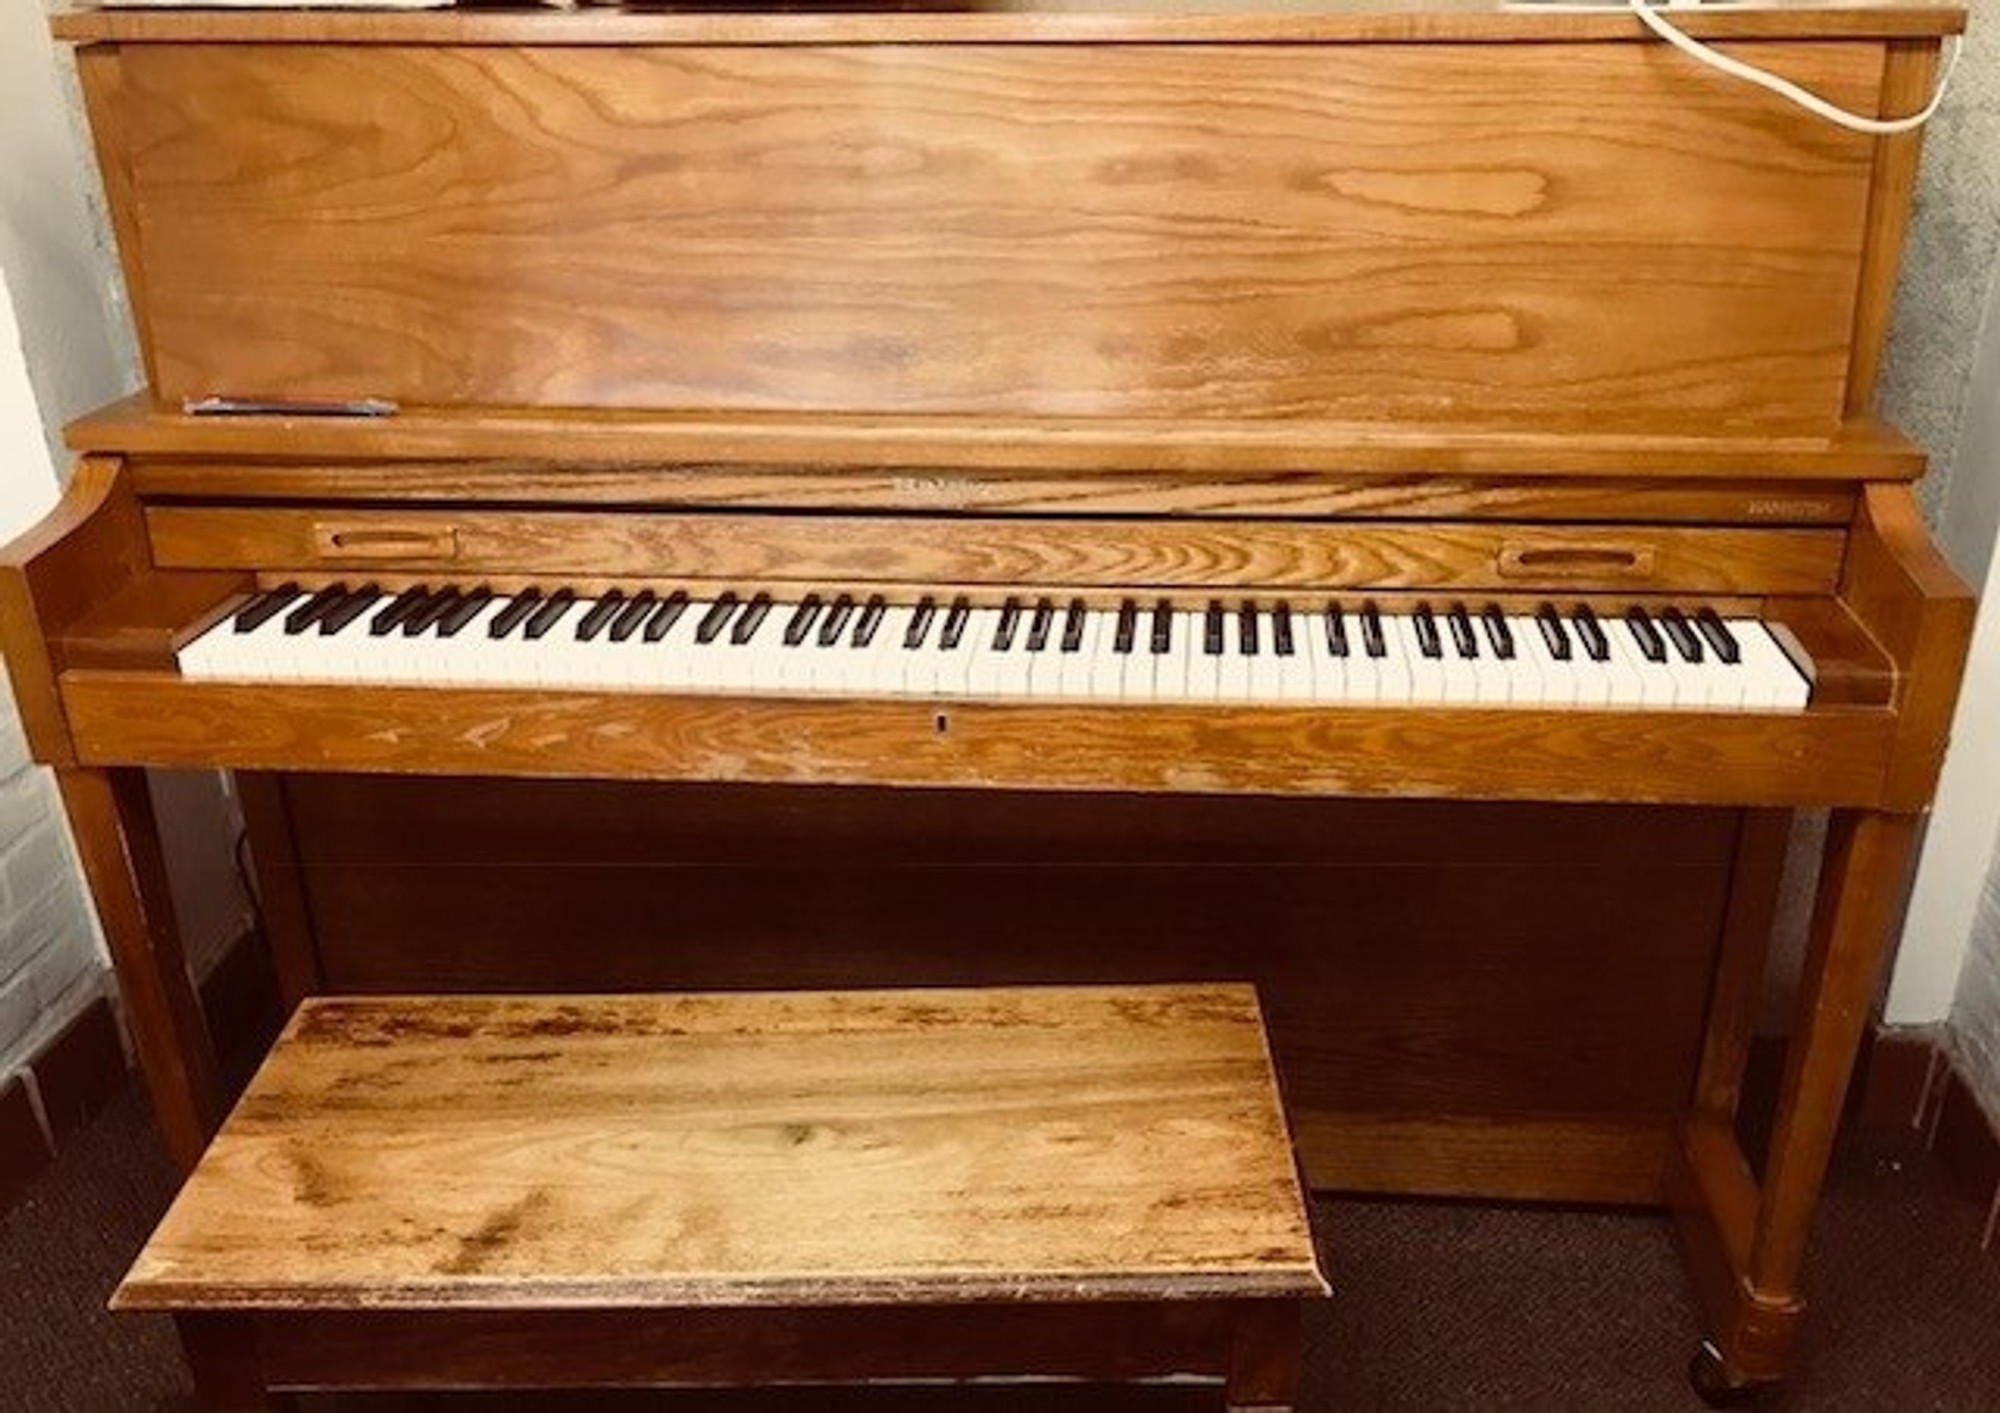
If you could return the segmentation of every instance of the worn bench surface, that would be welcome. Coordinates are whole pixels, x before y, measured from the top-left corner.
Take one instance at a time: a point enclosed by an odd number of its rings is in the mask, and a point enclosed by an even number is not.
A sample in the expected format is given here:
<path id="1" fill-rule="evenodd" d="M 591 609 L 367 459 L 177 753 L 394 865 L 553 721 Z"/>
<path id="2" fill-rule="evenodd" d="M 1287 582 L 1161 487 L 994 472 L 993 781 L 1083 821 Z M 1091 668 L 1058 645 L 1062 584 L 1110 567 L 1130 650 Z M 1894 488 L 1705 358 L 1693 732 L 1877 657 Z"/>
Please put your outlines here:
<path id="1" fill-rule="evenodd" d="M 1291 1296 L 1323 1294 L 1254 992 L 1239 985 L 540 998 L 318 999 L 302 1007 L 117 1294 L 123 1308 L 564 1308 Z"/>

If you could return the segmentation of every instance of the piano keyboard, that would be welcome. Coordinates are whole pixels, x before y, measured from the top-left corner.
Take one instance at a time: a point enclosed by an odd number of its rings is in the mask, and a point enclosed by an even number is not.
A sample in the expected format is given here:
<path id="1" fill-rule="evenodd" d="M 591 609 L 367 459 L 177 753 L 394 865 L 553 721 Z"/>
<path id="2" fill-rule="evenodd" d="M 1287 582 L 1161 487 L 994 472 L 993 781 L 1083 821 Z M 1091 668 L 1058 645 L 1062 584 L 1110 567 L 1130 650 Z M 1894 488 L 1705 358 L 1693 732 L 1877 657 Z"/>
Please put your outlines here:
<path id="1" fill-rule="evenodd" d="M 925 597 L 912 604 L 831 590 L 781 602 L 764 593 L 610 593 L 590 599 L 562 589 L 498 595 L 484 588 L 412 588 L 393 595 L 372 585 L 304 590 L 289 584 L 259 595 L 179 652 L 186 678 L 327 683 L 520 686 L 710 693 L 1065 699 L 1131 702 L 1456 704 L 1704 710 L 1799 710 L 1808 703 L 1811 684 L 1762 621 L 1673 608 L 1600 615 L 1587 606 L 1544 604 L 1530 615 L 1459 603 L 1417 603 L 1404 613 L 1353 600 L 1129 599 L 1112 608 L 1044 597 L 976 606 L 965 598 Z"/>

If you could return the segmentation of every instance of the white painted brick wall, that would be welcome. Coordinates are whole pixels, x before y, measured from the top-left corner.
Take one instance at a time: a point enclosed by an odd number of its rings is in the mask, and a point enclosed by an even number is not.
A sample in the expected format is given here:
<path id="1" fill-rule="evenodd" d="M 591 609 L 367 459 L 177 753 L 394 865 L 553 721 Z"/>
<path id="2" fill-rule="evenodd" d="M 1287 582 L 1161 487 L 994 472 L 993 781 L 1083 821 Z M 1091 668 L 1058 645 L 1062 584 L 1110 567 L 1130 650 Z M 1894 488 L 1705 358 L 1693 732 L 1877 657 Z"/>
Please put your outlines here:
<path id="1" fill-rule="evenodd" d="M 1950 1022 L 1951 1039 L 1959 1070 L 1991 1116 L 2000 1117 L 2000 858 L 1996 862 L 1985 883 L 1975 925 L 1973 942 L 1961 971 Z"/>
<path id="2" fill-rule="evenodd" d="M 0 695 L 0 841 L 0 1077 L 12 1072 L 107 986 L 107 962 L 51 775 L 27 760 L 10 691 Z"/>

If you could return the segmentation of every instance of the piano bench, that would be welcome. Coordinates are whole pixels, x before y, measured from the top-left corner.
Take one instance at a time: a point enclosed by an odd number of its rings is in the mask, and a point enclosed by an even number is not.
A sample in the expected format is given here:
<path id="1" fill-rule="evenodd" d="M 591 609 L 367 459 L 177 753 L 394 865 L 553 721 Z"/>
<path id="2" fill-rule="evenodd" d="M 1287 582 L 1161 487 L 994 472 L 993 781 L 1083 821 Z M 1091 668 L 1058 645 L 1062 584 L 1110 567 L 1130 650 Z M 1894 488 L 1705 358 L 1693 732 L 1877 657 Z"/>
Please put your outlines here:
<path id="1" fill-rule="evenodd" d="M 302 1005 L 113 1298 L 114 1308 L 173 1312 L 205 1407 L 267 1408 L 290 1390 L 511 1389 L 1027 1379 L 1126 1383 L 1193 1375 L 1212 1381 L 1231 1410 L 1293 1406 L 1300 1303 L 1325 1293 L 1254 991 L 1233 985 L 516 998 L 316 999 Z"/>

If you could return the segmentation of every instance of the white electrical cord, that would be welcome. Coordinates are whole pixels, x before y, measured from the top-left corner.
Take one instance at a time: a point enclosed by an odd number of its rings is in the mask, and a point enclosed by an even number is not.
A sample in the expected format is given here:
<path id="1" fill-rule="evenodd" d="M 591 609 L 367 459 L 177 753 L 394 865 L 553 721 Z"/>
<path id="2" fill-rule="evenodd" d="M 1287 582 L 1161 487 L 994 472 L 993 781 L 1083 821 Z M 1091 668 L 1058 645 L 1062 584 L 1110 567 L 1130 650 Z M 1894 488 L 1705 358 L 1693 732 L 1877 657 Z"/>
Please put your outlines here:
<path id="1" fill-rule="evenodd" d="M 1649 0 L 1627 0 L 1632 11 L 1657 36 L 1685 54 L 1724 73 L 1761 87 L 1828 121 L 1858 133 L 1884 137 L 1911 132 L 1923 126 L 1936 114 L 1947 92 L 1963 48 L 1962 37 L 1954 37 L 1933 97 L 1919 112 L 1898 118 L 1873 118 L 1843 109 L 1797 84 L 1732 57 L 1692 37 L 1665 18 Z"/>

